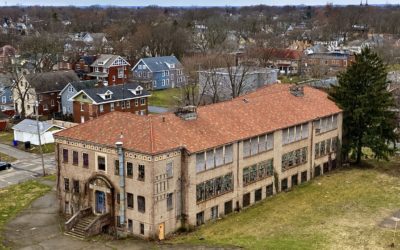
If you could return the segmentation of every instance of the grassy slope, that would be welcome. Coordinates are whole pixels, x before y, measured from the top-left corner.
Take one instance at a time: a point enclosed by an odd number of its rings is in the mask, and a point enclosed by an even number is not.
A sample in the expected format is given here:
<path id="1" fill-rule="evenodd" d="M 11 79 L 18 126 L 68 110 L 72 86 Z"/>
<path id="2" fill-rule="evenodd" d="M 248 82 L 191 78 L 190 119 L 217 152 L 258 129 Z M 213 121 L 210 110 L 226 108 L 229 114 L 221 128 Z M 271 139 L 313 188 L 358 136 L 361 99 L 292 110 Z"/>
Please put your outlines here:
<path id="1" fill-rule="evenodd" d="M 3 189 L 0 189 L 0 249 L 2 249 L 2 232 L 4 225 L 24 208 L 28 206 L 31 202 L 51 190 L 51 187 L 40 183 L 37 181 L 28 181 L 21 184 L 13 185 Z"/>
<path id="2" fill-rule="evenodd" d="M 16 160 L 17 159 L 13 157 L 6 154 L 0 152 L 0 161 L 7 162 L 12 162 Z"/>
<path id="3" fill-rule="evenodd" d="M 152 106 L 168 107 L 172 107 L 174 106 L 176 102 L 176 98 L 173 97 L 175 97 L 179 98 L 181 95 L 181 90 L 178 88 L 173 88 L 169 89 L 152 91 L 151 94 L 152 95 L 149 99 L 149 105 Z"/>
<path id="4" fill-rule="evenodd" d="M 380 221 L 400 209 L 400 184 L 399 180 L 400 170 L 400 162 L 393 162 L 388 164 L 372 162 L 379 167 L 364 169 L 354 169 L 337 171 L 329 176 L 320 177 L 295 189 L 291 192 L 279 194 L 241 212 L 227 217 L 219 221 L 201 227 L 198 231 L 172 239 L 176 243 L 202 244 L 213 245 L 231 245 L 243 247 L 247 249 L 360 249 L 364 248 L 375 249 L 386 248 L 392 241 L 393 231 L 376 226 Z M 400 235 L 396 240 L 400 245 Z M 198 239 L 204 236 L 204 240 Z"/>

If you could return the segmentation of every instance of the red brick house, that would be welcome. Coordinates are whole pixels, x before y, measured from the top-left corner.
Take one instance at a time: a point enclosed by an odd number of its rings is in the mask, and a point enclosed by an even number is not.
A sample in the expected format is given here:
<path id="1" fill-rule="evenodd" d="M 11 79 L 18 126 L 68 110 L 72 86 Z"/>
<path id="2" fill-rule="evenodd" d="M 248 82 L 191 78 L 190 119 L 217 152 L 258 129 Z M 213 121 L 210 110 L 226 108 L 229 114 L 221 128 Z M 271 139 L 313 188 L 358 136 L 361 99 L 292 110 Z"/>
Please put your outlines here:
<path id="1" fill-rule="evenodd" d="M 87 75 L 102 82 L 104 86 L 110 85 L 114 85 L 126 83 L 130 64 L 124 59 L 120 56 L 107 54 L 102 54 L 90 65 L 91 69 L 91 73 L 88 73 Z"/>
<path id="2" fill-rule="evenodd" d="M 129 83 L 127 84 L 122 84 L 111 86 L 106 86 L 99 88 L 84 89 L 75 94 L 71 99 L 73 102 L 73 118 L 75 123 L 83 123 L 110 112 L 116 111 L 120 111 L 134 113 L 140 115 L 146 115 L 148 112 L 148 103 L 147 98 L 151 95 L 139 85 L 135 83 Z"/>

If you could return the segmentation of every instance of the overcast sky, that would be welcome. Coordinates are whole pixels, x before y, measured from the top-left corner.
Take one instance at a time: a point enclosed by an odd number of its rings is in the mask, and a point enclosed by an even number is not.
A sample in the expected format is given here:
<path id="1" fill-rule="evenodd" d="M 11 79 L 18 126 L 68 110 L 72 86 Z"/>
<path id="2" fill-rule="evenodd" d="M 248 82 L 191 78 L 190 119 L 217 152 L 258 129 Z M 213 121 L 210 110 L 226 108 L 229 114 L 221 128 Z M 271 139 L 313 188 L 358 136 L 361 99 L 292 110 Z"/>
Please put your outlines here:
<path id="1" fill-rule="evenodd" d="M 0 0 L 0 6 L 23 5 L 27 6 L 32 5 L 64 6 L 70 5 L 83 6 L 88 6 L 97 4 L 102 5 L 129 6 L 145 6 L 149 5 L 168 6 L 241 6 L 262 4 L 269 5 L 298 5 L 302 4 L 307 5 L 323 5 L 327 2 L 340 5 L 359 4 L 361 0 L 329 0 L 325 1 L 317 0 L 248 0 L 140 0 L 142 1 L 134 0 L 47 0 L 49 1 L 41 0 Z M 400 0 L 369 0 L 368 4 L 399 4 Z"/>

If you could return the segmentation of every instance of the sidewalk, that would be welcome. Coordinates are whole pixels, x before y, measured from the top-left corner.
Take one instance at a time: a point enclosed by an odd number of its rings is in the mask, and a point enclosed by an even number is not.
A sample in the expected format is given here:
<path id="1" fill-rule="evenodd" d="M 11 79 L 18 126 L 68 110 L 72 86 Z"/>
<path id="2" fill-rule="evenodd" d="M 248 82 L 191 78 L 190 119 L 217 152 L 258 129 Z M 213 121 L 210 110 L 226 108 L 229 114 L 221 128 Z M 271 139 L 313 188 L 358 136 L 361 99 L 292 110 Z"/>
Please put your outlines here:
<path id="1" fill-rule="evenodd" d="M 37 157 L 35 154 L 22 151 L 18 149 L 8 145 L 0 143 L 0 152 L 4 153 L 17 159 L 17 160 L 24 159 L 28 158 Z"/>

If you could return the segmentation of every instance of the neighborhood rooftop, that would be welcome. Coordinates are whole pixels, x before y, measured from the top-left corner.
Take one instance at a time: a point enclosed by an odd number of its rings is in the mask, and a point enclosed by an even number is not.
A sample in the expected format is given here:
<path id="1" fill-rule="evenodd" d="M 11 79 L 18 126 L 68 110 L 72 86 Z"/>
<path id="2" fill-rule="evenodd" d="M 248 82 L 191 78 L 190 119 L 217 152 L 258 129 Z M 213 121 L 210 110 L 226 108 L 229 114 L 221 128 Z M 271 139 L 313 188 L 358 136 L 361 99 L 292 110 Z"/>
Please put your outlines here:
<path id="1" fill-rule="evenodd" d="M 156 72 L 161 71 L 168 70 L 170 69 L 168 65 L 168 64 L 172 65 L 172 64 L 176 65 L 181 64 L 175 56 L 163 56 L 161 57 L 156 57 L 142 58 L 143 61 L 152 72 Z"/>
<path id="2" fill-rule="evenodd" d="M 128 113 L 118 112 L 110 113 L 76 127 L 64 130 L 55 135 L 60 138 L 66 138 L 114 147 L 122 132 L 124 147 L 129 150 L 151 154 L 156 154 L 180 148 L 185 148 L 192 153 L 215 147 L 298 124 L 318 118 L 341 112 L 341 111 L 333 102 L 329 100 L 326 93 L 309 87 L 304 87 L 304 96 L 296 97 L 289 90 L 291 85 L 285 84 L 278 84 L 264 87 L 250 94 L 228 101 L 197 108 L 197 119 L 186 121 L 171 113 L 159 115 L 140 116 Z"/>
<path id="3" fill-rule="evenodd" d="M 30 85 L 34 88 L 37 93 L 59 91 L 63 89 L 69 82 L 79 81 L 79 79 L 75 72 L 71 70 L 67 71 L 60 71 L 50 72 L 35 74 L 29 74 L 25 76 Z"/>
<path id="4" fill-rule="evenodd" d="M 25 119 L 16 125 L 11 128 L 22 132 L 33 133 L 37 133 L 37 121 L 29 119 Z M 44 121 L 40 121 L 39 123 L 39 127 L 40 133 L 43 133 L 50 129 L 50 128 L 55 127 L 62 128 L 62 127 L 52 124 L 49 123 Z"/>

